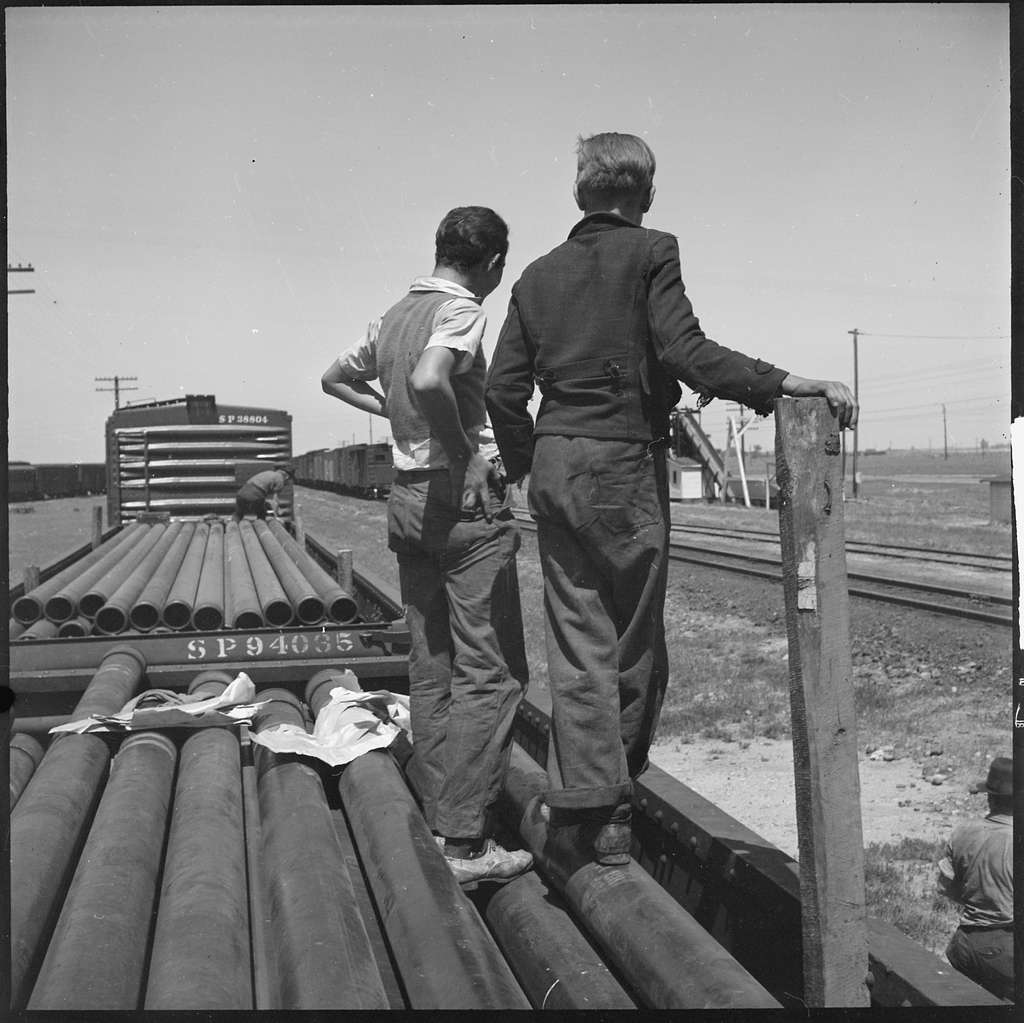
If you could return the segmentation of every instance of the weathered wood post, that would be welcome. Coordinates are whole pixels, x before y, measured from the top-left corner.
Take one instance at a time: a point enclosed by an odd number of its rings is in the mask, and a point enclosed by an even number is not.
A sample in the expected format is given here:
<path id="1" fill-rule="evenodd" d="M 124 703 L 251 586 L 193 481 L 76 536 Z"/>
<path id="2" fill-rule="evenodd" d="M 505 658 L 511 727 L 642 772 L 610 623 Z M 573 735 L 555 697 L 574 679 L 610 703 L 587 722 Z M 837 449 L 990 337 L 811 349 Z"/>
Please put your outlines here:
<path id="1" fill-rule="evenodd" d="M 804 1000 L 808 1006 L 868 1006 L 869 1002 L 862 829 L 849 631 L 849 603 L 845 558 L 839 428 L 825 398 L 776 400 L 776 476 L 779 488 L 780 533 L 787 626 L 803 936 Z"/>
<path id="2" fill-rule="evenodd" d="M 40 570 L 38 566 L 34 565 L 28 565 L 23 570 L 23 582 L 24 592 L 28 593 L 36 589 L 40 586 Z"/>
<path id="3" fill-rule="evenodd" d="M 344 548 L 336 551 L 336 580 L 343 590 L 349 593 L 352 593 L 353 575 L 353 550 Z"/>
<path id="4" fill-rule="evenodd" d="M 102 531 L 103 509 L 101 505 L 96 505 L 93 509 L 91 545 L 93 549 L 97 548 L 100 544 L 102 540 Z"/>

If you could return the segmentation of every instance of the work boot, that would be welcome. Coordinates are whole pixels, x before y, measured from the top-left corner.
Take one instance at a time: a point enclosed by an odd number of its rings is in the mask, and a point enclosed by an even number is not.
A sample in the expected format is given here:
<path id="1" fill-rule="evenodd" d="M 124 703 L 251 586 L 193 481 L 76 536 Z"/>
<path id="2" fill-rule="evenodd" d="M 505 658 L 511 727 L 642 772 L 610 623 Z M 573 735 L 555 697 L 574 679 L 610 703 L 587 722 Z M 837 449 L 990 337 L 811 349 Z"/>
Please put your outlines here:
<path id="1" fill-rule="evenodd" d="M 562 868 L 571 874 L 587 863 L 596 863 L 603 866 L 625 866 L 630 862 L 631 832 L 631 808 L 627 802 L 616 806 L 574 809 L 559 807 L 549 807 L 546 851 L 557 860 Z"/>
<path id="2" fill-rule="evenodd" d="M 533 856 L 527 850 L 506 850 L 493 839 L 489 837 L 484 843 L 480 851 L 458 858 L 449 856 L 446 850 L 445 859 L 461 886 L 471 890 L 481 883 L 503 884 L 526 872 L 533 864 Z"/>
<path id="3" fill-rule="evenodd" d="M 616 806 L 605 822 L 600 824 L 594 838 L 595 863 L 610 866 L 625 866 L 631 861 L 631 808 L 629 802 Z"/>

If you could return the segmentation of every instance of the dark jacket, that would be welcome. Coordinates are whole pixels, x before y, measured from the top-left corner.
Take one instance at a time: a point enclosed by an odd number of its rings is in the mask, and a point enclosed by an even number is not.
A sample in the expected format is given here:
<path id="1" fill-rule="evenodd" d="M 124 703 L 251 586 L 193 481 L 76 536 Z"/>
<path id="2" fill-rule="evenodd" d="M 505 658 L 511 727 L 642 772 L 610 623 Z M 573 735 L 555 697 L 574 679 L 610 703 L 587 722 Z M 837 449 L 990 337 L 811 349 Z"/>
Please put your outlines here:
<path id="1" fill-rule="evenodd" d="M 498 339 L 487 382 L 485 403 L 508 476 L 516 480 L 530 470 L 534 435 L 553 434 L 650 442 L 666 437 L 669 413 L 681 396 L 677 378 L 708 400 L 716 395 L 765 413 L 770 412 L 786 371 L 716 344 L 703 334 L 683 286 L 676 237 L 634 224 L 613 213 L 588 214 L 573 228 L 567 241 L 529 265 L 513 288 L 508 314 Z M 536 382 L 542 396 L 535 425 L 526 409 Z"/>

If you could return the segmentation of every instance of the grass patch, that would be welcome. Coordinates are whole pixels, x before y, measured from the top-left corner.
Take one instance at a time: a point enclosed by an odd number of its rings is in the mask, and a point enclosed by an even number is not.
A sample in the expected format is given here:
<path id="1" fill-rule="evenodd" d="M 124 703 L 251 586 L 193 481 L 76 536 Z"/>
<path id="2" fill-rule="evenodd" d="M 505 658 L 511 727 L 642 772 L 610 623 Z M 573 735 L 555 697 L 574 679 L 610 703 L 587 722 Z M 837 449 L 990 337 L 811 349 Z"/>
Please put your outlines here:
<path id="1" fill-rule="evenodd" d="M 941 843 L 906 837 L 900 843 L 871 843 L 865 849 L 865 888 L 867 911 L 870 916 L 886 921 L 935 954 L 942 955 L 958 922 L 959 907 L 935 890 L 936 864 L 941 855 Z"/>

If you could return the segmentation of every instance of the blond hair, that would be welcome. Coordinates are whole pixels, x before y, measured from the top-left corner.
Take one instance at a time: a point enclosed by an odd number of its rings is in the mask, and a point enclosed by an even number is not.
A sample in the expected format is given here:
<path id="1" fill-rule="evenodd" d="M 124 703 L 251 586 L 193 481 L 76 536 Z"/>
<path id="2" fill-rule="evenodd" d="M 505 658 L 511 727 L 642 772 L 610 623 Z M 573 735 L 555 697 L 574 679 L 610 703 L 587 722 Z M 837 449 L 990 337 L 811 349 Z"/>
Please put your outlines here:
<path id="1" fill-rule="evenodd" d="M 634 135 L 610 132 L 596 134 L 586 138 L 579 137 L 577 145 L 577 166 L 576 189 L 579 199 L 584 206 L 589 206 L 592 202 L 622 195 L 628 195 L 644 198 L 651 188 L 656 165 L 654 154 L 646 142 Z"/>

